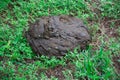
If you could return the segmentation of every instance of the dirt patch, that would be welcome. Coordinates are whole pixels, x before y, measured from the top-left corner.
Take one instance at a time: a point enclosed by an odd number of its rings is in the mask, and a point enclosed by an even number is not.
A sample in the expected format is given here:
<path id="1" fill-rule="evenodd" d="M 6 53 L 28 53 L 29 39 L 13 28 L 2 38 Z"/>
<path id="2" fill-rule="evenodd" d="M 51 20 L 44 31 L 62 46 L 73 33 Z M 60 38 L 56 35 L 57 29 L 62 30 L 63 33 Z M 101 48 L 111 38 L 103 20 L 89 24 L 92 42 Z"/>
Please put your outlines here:
<path id="1" fill-rule="evenodd" d="M 113 64 L 118 74 L 119 73 L 120 75 L 120 55 L 118 56 L 114 56 L 113 59 Z"/>
<path id="2" fill-rule="evenodd" d="M 93 29 L 90 29 L 92 34 L 93 33 L 95 32 L 95 34 L 93 34 L 93 37 L 95 37 L 91 39 L 93 39 L 91 44 L 89 44 L 94 46 L 94 50 L 96 50 L 100 48 L 98 47 L 102 44 L 101 43 L 100 39 L 97 39 L 101 36 L 104 37 L 104 40 L 107 44 L 111 38 L 113 38 L 117 41 L 120 37 L 120 35 L 118 31 L 120 24 L 120 19 L 108 18 L 106 17 L 101 20 L 94 21 L 93 19 L 93 21 L 89 19 L 88 18 L 89 26 L 92 26 L 96 23 L 98 23 L 98 27 L 99 27 L 97 31 L 94 31 L 94 27 Z M 106 48 L 103 48 L 107 50 L 107 46 Z"/>
<path id="3" fill-rule="evenodd" d="M 34 24 L 30 26 L 29 30 L 26 32 L 26 36 L 27 40 L 32 48 L 35 54 L 36 53 L 38 55 L 45 55 L 51 57 L 49 56 L 54 56 L 59 57 L 63 56 L 69 51 L 67 50 L 72 50 L 76 47 L 80 46 L 81 50 L 86 49 L 87 45 L 90 43 L 91 39 L 91 37 L 86 26 L 83 24 L 81 20 L 72 16 L 67 16 L 63 15 L 61 16 L 53 16 L 43 17 L 39 20 L 37 20 Z"/>
<path id="4" fill-rule="evenodd" d="M 63 66 L 59 65 L 59 66 L 54 67 L 56 68 L 52 68 L 46 71 L 46 74 L 49 79 L 52 75 L 53 76 L 60 79 L 61 80 L 65 79 L 65 77 L 63 73 L 64 70 L 65 72 L 65 68 Z"/>
<path id="5" fill-rule="evenodd" d="M 120 35 L 117 31 L 118 27 L 119 29 L 120 23 L 120 19 L 116 19 L 108 18 L 104 18 L 102 22 L 104 26 L 105 30 L 105 35 L 106 33 L 108 37 L 113 38 L 114 37 L 115 38 L 119 38 L 120 36 Z"/>
<path id="6" fill-rule="evenodd" d="M 65 75 L 64 77 L 63 71 L 70 70 L 72 70 L 72 74 L 73 74 L 75 70 L 75 66 L 71 64 L 67 64 L 66 66 L 59 65 L 53 68 L 49 69 L 45 72 L 48 78 L 51 78 L 49 77 L 53 76 L 59 79 L 60 80 L 65 80 Z"/>

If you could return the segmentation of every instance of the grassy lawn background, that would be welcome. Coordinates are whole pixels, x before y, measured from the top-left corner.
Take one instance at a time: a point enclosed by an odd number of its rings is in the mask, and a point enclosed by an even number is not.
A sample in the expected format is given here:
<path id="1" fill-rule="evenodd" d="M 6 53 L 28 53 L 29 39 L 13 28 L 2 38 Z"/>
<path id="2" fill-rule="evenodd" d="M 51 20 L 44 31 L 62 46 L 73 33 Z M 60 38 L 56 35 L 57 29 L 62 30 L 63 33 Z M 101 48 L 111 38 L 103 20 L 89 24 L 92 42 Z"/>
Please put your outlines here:
<path id="1" fill-rule="evenodd" d="M 120 5 L 120 1 L 118 0 L 100 0 L 102 1 L 94 0 L 1 0 L 0 3 L 0 79 L 3 80 L 48 80 L 46 79 L 56 80 L 61 79 L 70 80 L 74 79 L 75 80 L 120 80 L 119 69 L 114 66 L 113 67 L 114 62 L 113 57 L 120 56 Z M 57 59 L 54 57 L 50 59 L 45 56 L 36 56 L 32 51 L 24 36 L 24 30 L 27 30 L 30 24 L 34 22 L 42 16 L 55 15 L 62 15 L 60 14 L 72 15 L 76 17 L 78 17 L 83 20 L 86 25 L 87 25 L 93 40 L 89 47 L 89 49 L 84 51 L 80 53 L 77 52 L 77 47 L 73 52 L 69 52 L 66 56 L 61 59 Z M 55 72 L 57 72 L 61 74 L 59 75 L 55 74 Z M 119 59 L 117 59 L 119 65 L 120 59 L 120 57 Z"/>

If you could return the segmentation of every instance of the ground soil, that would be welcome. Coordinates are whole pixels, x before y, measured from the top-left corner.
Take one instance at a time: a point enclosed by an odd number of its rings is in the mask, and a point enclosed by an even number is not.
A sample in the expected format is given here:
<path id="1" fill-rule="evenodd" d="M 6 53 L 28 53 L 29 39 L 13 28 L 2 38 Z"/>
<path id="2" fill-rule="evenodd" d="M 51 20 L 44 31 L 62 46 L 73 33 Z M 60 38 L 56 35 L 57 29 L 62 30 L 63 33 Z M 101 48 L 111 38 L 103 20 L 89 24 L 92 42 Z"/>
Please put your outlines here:
<path id="1" fill-rule="evenodd" d="M 120 55 L 118 56 L 114 56 L 113 59 L 113 64 L 115 68 L 117 73 L 120 74 Z"/>
<path id="2" fill-rule="evenodd" d="M 52 75 L 53 76 L 59 79 L 60 80 L 64 80 L 65 78 L 65 73 L 64 75 L 63 71 L 70 70 L 73 72 L 70 74 L 73 74 L 75 70 L 75 66 L 73 64 L 69 64 L 69 63 L 65 66 L 59 65 L 53 68 L 48 69 L 45 73 L 46 73 L 46 74 L 49 79 Z M 69 75 L 68 73 L 67 75 Z"/>

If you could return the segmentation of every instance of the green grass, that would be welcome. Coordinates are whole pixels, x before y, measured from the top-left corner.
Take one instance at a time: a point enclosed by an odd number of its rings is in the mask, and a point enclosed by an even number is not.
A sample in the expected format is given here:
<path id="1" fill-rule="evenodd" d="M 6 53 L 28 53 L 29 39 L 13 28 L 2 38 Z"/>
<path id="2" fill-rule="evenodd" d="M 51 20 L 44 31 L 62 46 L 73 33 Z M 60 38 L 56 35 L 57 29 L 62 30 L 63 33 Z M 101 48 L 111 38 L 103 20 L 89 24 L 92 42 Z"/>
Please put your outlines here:
<path id="1" fill-rule="evenodd" d="M 104 18 L 108 18 L 116 20 L 120 19 L 120 10 L 119 6 L 120 4 L 119 0 L 118 1 L 110 0 L 102 0 L 98 2 L 91 2 L 91 0 L 85 0 L 87 1 L 81 0 L 76 1 L 74 0 L 22 0 L 1 0 L 0 3 L 0 52 L 0 56 L 4 58 L 0 62 L 0 79 L 3 80 L 47 80 L 48 77 L 44 74 L 45 70 L 56 67 L 56 66 L 61 65 L 65 67 L 68 63 L 66 62 L 68 61 L 75 66 L 75 71 L 69 70 L 69 69 L 63 72 L 65 74 L 65 78 L 68 80 L 72 79 L 79 80 L 86 80 L 84 79 L 93 80 L 118 80 L 120 77 L 120 75 L 116 73 L 114 66 L 113 68 L 112 56 L 115 55 L 119 55 L 120 51 L 120 39 L 117 39 L 113 37 L 106 41 L 106 37 L 107 39 L 108 37 L 106 34 L 102 35 L 96 33 L 101 29 L 100 27 L 101 23 L 98 21 L 102 21 Z M 61 15 L 59 14 L 63 14 L 72 15 L 78 17 L 84 21 L 84 22 L 88 27 L 91 33 L 93 40 L 93 42 L 97 40 L 98 39 L 100 44 L 96 46 L 92 45 L 90 45 L 88 50 L 78 53 L 76 48 L 73 52 L 68 52 L 68 55 L 67 55 L 61 59 L 57 59 L 54 57 L 50 59 L 44 56 L 36 56 L 32 51 L 24 36 L 24 30 L 27 30 L 30 23 L 33 23 L 37 18 L 38 20 L 41 16 L 56 15 Z M 30 63 L 25 62 L 24 58 L 25 59 L 37 59 Z M 116 25 L 111 23 L 112 28 L 116 28 L 118 33 L 119 34 L 120 34 L 120 30 L 118 26 L 118 30 L 114 25 Z M 56 77 L 52 76 L 50 80 L 58 80 Z M 92 20 L 95 23 L 88 22 L 89 20 L 88 19 Z M 43 69 L 43 72 L 39 71 Z M 99 3 L 99 5 L 96 4 Z M 96 48 L 98 49 L 93 49 Z M 40 72 L 42 73 L 37 73 Z"/>

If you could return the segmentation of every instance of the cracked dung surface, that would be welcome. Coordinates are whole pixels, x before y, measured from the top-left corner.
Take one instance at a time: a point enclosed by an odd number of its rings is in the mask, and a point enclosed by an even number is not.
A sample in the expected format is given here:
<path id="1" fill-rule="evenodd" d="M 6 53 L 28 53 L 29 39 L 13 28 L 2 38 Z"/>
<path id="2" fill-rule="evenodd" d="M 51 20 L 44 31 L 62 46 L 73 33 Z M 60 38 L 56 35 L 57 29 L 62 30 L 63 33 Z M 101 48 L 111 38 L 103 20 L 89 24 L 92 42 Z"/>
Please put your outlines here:
<path id="1" fill-rule="evenodd" d="M 89 43 L 91 40 L 91 38 L 88 31 L 87 27 L 85 27 L 85 26 L 80 19 L 76 18 L 72 16 L 68 16 L 63 15 L 59 16 L 51 16 L 43 17 L 38 20 L 33 24 L 29 27 L 28 32 L 27 30 L 25 35 L 27 39 L 27 40 L 29 43 L 34 52 L 35 53 L 39 55 L 46 55 L 50 57 L 50 56 L 54 56 L 58 57 L 63 56 L 69 51 L 67 50 L 72 50 L 76 47 L 80 46 L 81 50 L 86 49 L 86 47 Z"/>

